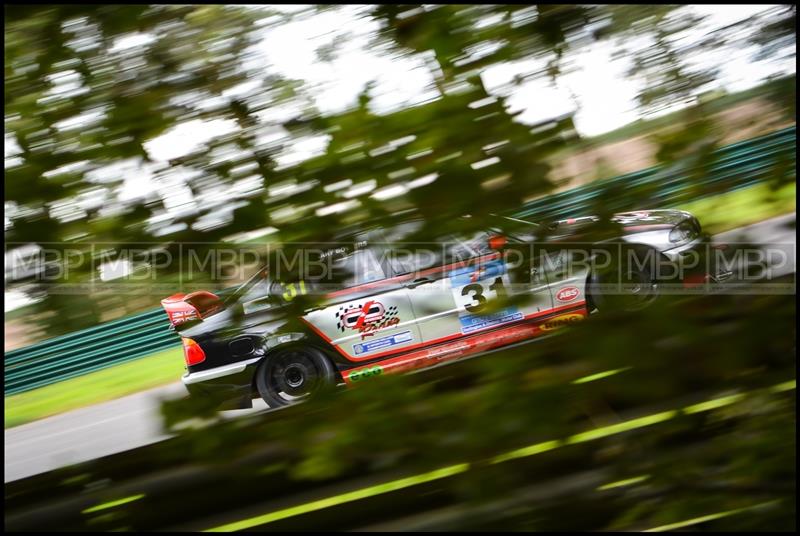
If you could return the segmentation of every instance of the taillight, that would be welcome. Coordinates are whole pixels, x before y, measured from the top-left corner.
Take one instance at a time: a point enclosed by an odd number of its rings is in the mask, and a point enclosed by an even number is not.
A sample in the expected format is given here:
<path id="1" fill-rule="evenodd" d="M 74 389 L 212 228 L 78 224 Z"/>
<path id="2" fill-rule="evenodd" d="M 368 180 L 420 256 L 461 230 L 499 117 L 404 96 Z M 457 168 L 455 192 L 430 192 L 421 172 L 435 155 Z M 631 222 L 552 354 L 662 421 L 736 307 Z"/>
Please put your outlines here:
<path id="1" fill-rule="evenodd" d="M 185 359 L 187 366 L 190 366 L 198 364 L 204 361 L 206 357 L 204 352 L 200 346 L 193 340 L 189 338 L 182 338 L 183 345 L 184 349 Z"/>

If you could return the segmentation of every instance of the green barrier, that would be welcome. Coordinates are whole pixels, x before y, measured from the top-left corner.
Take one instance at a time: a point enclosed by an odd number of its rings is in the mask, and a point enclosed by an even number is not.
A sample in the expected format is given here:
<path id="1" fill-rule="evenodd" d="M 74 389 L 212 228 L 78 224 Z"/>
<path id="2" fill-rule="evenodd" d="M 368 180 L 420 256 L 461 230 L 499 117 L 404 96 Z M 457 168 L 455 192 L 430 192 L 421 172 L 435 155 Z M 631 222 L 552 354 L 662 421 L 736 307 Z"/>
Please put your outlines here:
<path id="1" fill-rule="evenodd" d="M 163 310 L 154 310 L 152 314 L 148 313 L 148 317 L 137 321 L 134 317 L 127 317 L 131 321 L 115 327 L 102 324 L 96 327 L 102 327 L 106 329 L 96 331 L 90 334 L 86 332 L 83 337 L 77 339 L 84 343 L 88 340 L 94 346 L 82 346 L 82 350 L 88 350 L 106 343 L 105 339 L 133 331 L 139 332 L 152 328 L 163 328 L 165 322 L 169 322 Z M 62 352 L 67 352 L 75 348 L 76 337 L 65 340 L 52 339 L 32 352 L 16 351 L 7 353 L 5 364 L 7 371 L 19 366 L 32 364 L 51 359 L 58 359 Z M 93 335 L 88 339 L 84 336 Z"/>
<path id="2" fill-rule="evenodd" d="M 703 180 L 690 177 L 686 170 L 676 166 L 666 169 L 655 167 L 608 179 L 601 180 L 570 190 L 546 196 L 528 203 L 512 214 L 516 217 L 546 220 L 585 215 L 593 213 L 593 201 L 602 198 L 606 206 L 611 198 L 608 193 L 625 189 L 648 187 L 653 189 L 647 206 L 642 206 L 640 200 L 636 201 L 637 205 L 625 205 L 626 199 L 613 199 L 615 211 L 656 208 L 673 203 L 746 187 L 769 178 L 784 159 L 790 159 L 790 164 L 784 172 L 791 175 L 795 173 L 796 156 L 795 149 L 797 128 L 793 126 L 761 137 L 743 141 L 723 147 L 716 151 Z"/>
<path id="3" fill-rule="evenodd" d="M 703 180 L 690 177 L 686 169 L 654 167 L 613 178 L 593 182 L 587 185 L 537 199 L 510 213 L 514 217 L 540 220 L 557 219 L 591 214 L 594 205 L 601 197 L 608 206 L 610 192 L 621 189 L 652 188 L 647 206 L 628 206 L 625 199 L 614 199 L 614 211 L 656 208 L 682 201 L 746 187 L 772 177 L 779 166 L 790 163 L 783 172 L 794 175 L 796 162 L 796 126 L 732 144 L 718 149 Z M 4 387 L 6 396 L 27 391 L 139 358 L 180 344 L 180 337 L 170 329 L 165 312 L 160 308 L 104 323 L 97 326 L 48 340 L 6 353 L 4 359 L 6 370 Z"/>

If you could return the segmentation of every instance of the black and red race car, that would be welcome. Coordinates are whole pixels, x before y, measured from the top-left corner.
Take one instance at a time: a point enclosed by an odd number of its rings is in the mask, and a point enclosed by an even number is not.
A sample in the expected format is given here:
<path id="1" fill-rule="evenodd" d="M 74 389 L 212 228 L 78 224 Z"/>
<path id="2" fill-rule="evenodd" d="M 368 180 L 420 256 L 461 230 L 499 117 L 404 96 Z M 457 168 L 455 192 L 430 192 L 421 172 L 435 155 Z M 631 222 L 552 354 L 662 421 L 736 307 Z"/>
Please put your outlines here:
<path id="1" fill-rule="evenodd" d="M 671 282 L 691 257 L 694 263 L 704 241 L 698 220 L 686 212 L 665 210 L 624 213 L 611 218 L 619 234 L 585 244 L 580 240 L 599 223 L 597 218 L 575 218 L 542 226 L 513 218 L 497 217 L 488 228 L 465 235 L 451 233 L 425 245 L 404 242 L 422 223 L 413 221 L 390 228 L 371 228 L 350 234 L 335 244 L 312 248 L 300 270 L 282 271 L 278 265 L 266 267 L 224 299 L 205 291 L 172 295 L 161 302 L 183 341 L 187 371 L 181 379 L 193 396 L 209 396 L 248 407 L 259 396 L 271 407 L 285 406 L 311 394 L 325 385 L 352 384 L 383 374 L 413 371 L 535 338 L 585 318 L 591 311 L 620 307 L 629 309 L 646 306 L 659 295 L 659 267 L 672 267 Z"/>

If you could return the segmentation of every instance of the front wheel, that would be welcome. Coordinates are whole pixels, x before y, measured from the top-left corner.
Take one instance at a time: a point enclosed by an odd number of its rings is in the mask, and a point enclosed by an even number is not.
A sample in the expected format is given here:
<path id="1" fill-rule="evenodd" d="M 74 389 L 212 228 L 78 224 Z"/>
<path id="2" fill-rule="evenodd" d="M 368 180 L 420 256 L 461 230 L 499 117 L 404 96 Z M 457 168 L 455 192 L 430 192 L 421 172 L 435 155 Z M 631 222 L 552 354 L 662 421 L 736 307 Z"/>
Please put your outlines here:
<path id="1" fill-rule="evenodd" d="M 273 408 L 285 406 L 295 403 L 312 396 L 323 389 L 335 385 L 336 372 L 330 360 L 319 350 L 310 347 L 302 348 L 297 347 L 281 350 L 274 354 L 267 356 L 256 372 L 256 384 L 259 394 L 269 407 Z"/>
<path id="2" fill-rule="evenodd" d="M 592 302 L 599 311 L 636 311 L 646 308 L 656 301 L 660 294 L 657 275 L 658 253 L 654 250 L 630 250 L 620 257 L 613 258 L 609 265 L 593 271 L 589 278 L 589 294 Z"/>

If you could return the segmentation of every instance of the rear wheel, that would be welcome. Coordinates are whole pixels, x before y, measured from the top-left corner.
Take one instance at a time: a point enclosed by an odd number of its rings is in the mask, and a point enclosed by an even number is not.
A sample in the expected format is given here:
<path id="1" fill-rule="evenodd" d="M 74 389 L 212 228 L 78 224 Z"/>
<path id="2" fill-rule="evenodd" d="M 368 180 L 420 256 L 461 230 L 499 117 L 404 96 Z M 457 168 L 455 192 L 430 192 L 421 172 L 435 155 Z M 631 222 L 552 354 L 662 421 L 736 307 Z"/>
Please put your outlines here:
<path id="1" fill-rule="evenodd" d="M 308 347 L 287 348 L 267 357 L 257 370 L 256 384 L 259 394 L 269 407 L 273 408 L 289 405 L 308 398 L 324 389 L 335 385 L 336 372 L 334 366 L 320 350 Z"/>

